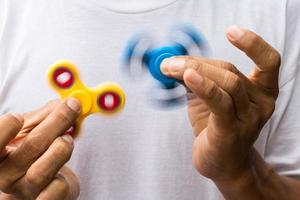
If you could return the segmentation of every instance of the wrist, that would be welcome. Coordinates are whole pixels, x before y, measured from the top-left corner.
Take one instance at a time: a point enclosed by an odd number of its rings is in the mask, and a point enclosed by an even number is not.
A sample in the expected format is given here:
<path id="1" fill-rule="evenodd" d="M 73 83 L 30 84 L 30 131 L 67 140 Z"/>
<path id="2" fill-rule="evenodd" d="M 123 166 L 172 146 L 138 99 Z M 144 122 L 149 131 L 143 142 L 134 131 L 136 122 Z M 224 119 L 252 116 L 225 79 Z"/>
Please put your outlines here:
<path id="1" fill-rule="evenodd" d="M 260 199 L 260 192 L 253 193 L 252 190 L 259 191 L 259 186 L 262 180 L 266 178 L 262 177 L 257 178 L 257 176 L 261 176 L 262 174 L 267 175 L 269 170 L 265 165 L 263 168 L 264 172 L 261 174 L 256 171 L 256 168 L 262 166 L 257 166 L 257 164 L 262 165 L 256 161 L 259 155 L 253 147 L 249 152 L 245 161 L 239 169 L 234 173 L 229 175 L 225 175 L 226 179 L 222 179 L 222 177 L 213 180 L 216 185 L 223 194 L 226 199 L 241 199 L 241 194 L 245 194 L 244 200 L 250 199 Z M 261 180 L 258 183 L 257 180 Z"/>
<path id="2" fill-rule="evenodd" d="M 223 169 L 220 170 L 219 176 L 216 176 L 211 178 L 213 182 L 218 183 L 229 183 L 244 182 L 248 179 L 249 173 L 250 175 L 256 158 L 256 151 L 252 147 L 245 156 L 241 156 L 240 159 L 231 159 L 231 162 L 228 163 L 234 163 L 232 164 L 228 164 L 227 166 L 223 166 Z"/>
<path id="3" fill-rule="evenodd" d="M 245 168 L 236 175 L 229 179 L 223 180 L 222 179 L 214 180 L 214 182 L 222 193 L 226 199 L 230 200 L 241 199 L 245 200 L 260 199 L 293 199 L 288 197 L 290 194 L 290 190 L 285 180 L 278 174 L 274 170 L 269 164 L 264 161 L 264 160 L 253 147 L 249 156 L 248 162 Z"/>

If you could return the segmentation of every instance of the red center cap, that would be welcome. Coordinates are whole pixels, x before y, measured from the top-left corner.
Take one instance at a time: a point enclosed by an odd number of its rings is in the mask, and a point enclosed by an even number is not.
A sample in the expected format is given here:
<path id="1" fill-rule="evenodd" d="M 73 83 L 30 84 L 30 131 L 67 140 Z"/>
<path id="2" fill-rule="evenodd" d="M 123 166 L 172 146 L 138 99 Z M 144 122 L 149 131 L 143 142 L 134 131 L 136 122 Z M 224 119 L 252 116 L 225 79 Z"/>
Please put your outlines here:
<path id="1" fill-rule="evenodd" d="M 53 74 L 53 80 L 56 84 L 58 86 L 61 88 L 65 89 L 71 87 L 74 82 L 74 77 L 72 72 L 68 69 L 64 67 L 59 67 L 61 68 L 56 69 Z"/>
<path id="2" fill-rule="evenodd" d="M 101 94 L 98 99 L 98 104 L 100 108 L 107 111 L 111 111 L 117 108 L 120 104 L 120 98 L 118 94 L 114 92 L 106 92 L 102 94 Z"/>

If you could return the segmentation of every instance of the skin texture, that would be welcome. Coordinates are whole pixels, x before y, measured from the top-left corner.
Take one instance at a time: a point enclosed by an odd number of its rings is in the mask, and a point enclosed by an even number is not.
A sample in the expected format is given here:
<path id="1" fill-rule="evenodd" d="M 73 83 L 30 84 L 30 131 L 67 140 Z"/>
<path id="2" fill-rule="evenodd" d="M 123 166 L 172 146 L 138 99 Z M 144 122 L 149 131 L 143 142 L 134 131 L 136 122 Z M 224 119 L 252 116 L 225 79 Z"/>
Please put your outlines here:
<path id="1" fill-rule="evenodd" d="M 75 200 L 79 194 L 79 183 L 75 174 L 65 165 L 72 153 L 74 146 L 72 137 L 64 134 L 74 123 L 80 112 L 80 103 L 75 99 L 72 98 L 64 101 L 52 101 L 40 108 L 32 112 L 23 115 L 15 114 L 7 114 L 0 117 L 0 189 L 3 193 L 0 196 L 0 200 L 46 200 L 50 199 L 63 200 Z"/>
<path id="2" fill-rule="evenodd" d="M 256 199 L 280 200 L 285 199 L 300 199 L 300 184 L 298 180 L 280 176 L 263 160 L 253 146 L 261 130 L 272 114 L 275 108 L 275 102 L 279 92 L 278 77 L 281 60 L 279 53 L 259 36 L 248 30 L 233 26 L 227 30 L 227 38 L 231 43 L 246 54 L 256 65 L 249 75 L 243 75 L 233 64 L 223 61 L 188 56 L 174 57 L 164 60 L 161 66 L 162 72 L 166 75 L 183 81 L 190 91 L 189 96 L 188 114 L 196 136 L 193 151 L 193 163 L 199 173 L 215 182 L 215 183 L 226 199 L 230 200 L 241 199 L 245 200 Z"/>

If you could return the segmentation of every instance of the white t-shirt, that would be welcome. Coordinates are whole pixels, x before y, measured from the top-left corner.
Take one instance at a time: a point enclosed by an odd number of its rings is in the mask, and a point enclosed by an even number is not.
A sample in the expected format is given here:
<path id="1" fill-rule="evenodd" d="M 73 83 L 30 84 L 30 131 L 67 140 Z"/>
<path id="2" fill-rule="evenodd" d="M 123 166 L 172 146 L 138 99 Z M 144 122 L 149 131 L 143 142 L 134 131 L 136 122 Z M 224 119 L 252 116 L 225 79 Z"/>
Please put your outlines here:
<path id="1" fill-rule="evenodd" d="M 109 0 L 55 0 L 47 1 L 21 0 L 0 0 L 0 113 L 29 111 L 58 96 L 48 85 L 45 74 L 50 65 L 61 59 L 71 59 L 80 70 L 82 79 L 88 86 L 95 86 L 105 81 L 116 81 L 124 90 L 127 97 L 127 103 L 124 111 L 115 117 L 91 116 L 84 121 L 82 137 L 76 141 L 76 146 L 70 164 L 77 174 L 81 183 L 81 200 L 98 200 L 102 199 L 117 200 L 170 200 L 193 200 L 197 199 L 210 200 L 223 199 L 213 182 L 199 175 L 193 168 L 191 159 L 194 136 L 187 117 L 186 108 L 167 111 L 154 109 L 146 103 L 145 86 L 141 83 L 128 82 L 118 68 L 122 49 L 129 36 L 141 27 L 145 25 L 158 32 L 162 32 L 164 28 L 177 21 L 191 23 L 203 32 L 211 46 L 214 58 L 227 60 L 233 63 L 244 73 L 250 72 L 254 64 L 242 53 L 235 48 L 226 40 L 224 32 L 228 26 L 235 24 L 248 28 L 258 33 L 277 49 L 283 56 L 280 78 L 280 92 L 275 113 L 264 128 L 256 144 L 257 148 L 262 155 L 281 175 L 300 176 L 300 100 L 300 77 L 297 76 L 300 59 L 299 1 L 277 0 L 230 0 L 142 0 Z"/>

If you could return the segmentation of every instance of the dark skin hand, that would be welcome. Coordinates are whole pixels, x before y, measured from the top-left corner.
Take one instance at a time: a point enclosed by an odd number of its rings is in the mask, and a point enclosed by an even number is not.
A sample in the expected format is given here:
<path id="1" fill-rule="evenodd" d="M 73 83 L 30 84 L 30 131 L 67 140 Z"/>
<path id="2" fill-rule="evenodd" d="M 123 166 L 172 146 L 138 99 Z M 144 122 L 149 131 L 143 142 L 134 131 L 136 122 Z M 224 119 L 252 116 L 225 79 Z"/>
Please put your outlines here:
<path id="1" fill-rule="evenodd" d="M 259 135 L 262 128 L 270 118 L 275 108 L 275 102 L 279 92 L 278 81 L 280 62 L 280 56 L 278 52 L 259 36 L 248 30 L 233 26 L 228 29 L 227 38 L 232 44 L 245 53 L 256 65 L 253 71 L 247 76 L 241 73 L 233 64 L 224 61 L 188 56 L 174 57 L 164 60 L 161 66 L 162 72 L 166 75 L 183 81 L 190 91 L 188 109 L 189 117 L 196 137 L 193 150 L 193 162 L 199 173 L 213 181 L 227 200 L 251 200 L 255 199 L 276 200 L 295 200 L 300 198 L 300 181 L 291 178 L 278 175 L 270 165 L 266 163 L 255 149 L 253 145 Z"/>
<path id="2" fill-rule="evenodd" d="M 7 114 L 0 117 L 0 189 L 3 193 L 0 196 L 0 200 L 47 200 L 51 199 L 60 200 L 76 200 L 79 194 L 79 183 L 77 178 L 70 168 L 65 165 L 71 156 L 74 146 L 72 137 L 64 134 L 72 125 L 77 118 L 80 112 L 80 104 L 75 98 L 62 101 L 52 101 L 41 108 L 23 115 L 17 114 Z"/>

